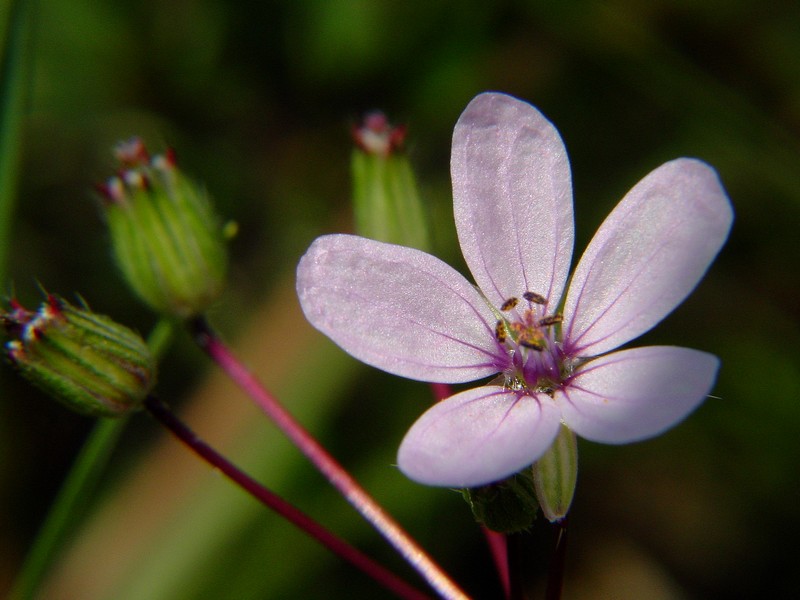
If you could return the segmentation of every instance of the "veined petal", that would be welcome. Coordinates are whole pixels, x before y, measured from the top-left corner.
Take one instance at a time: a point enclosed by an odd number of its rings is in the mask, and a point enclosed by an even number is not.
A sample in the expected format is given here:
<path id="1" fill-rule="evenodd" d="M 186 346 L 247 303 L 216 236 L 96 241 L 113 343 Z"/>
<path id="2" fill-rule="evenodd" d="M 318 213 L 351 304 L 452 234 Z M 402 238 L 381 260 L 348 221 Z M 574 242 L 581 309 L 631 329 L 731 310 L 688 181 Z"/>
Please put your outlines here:
<path id="1" fill-rule="evenodd" d="M 455 222 L 464 257 L 476 281 L 489 300 L 497 306 L 510 297 L 518 297 L 527 290 L 549 298 L 551 311 L 561 298 L 571 260 L 574 232 L 570 168 L 565 148 L 556 128 L 531 105 L 504 94 L 484 93 L 474 98 L 462 114 L 454 130 L 451 166 L 453 185 Z"/>
<path id="2" fill-rule="evenodd" d="M 423 484 L 451 487 L 474 487 L 500 480 L 515 473 L 536 461 L 549 447 L 556 435 L 560 424 L 558 411 L 552 399 L 544 394 L 535 396 L 522 394 L 497 386 L 485 386 L 459 393 L 434 405 L 419 418 L 405 436 L 398 453 L 398 466 L 408 477 Z"/>
<path id="3" fill-rule="evenodd" d="M 568 292 L 564 310 L 564 331 L 565 347 L 569 353 L 584 356 L 598 355 L 637 337 L 651 328 L 673 310 L 694 289 L 727 238 L 733 217 L 731 204 L 714 170 L 702 161 L 683 158 L 666 163 L 649 174 L 628 193 L 600 227 L 577 266 Z"/>
<path id="4" fill-rule="evenodd" d="M 495 317 L 477 290 L 459 273 L 435 257 L 418 250 L 348 235 L 330 235 L 318 238 L 299 262 L 297 273 L 297 290 L 302 308 L 308 320 L 347 352 L 362 361 L 388 372 L 418 380 L 451 383 L 468 381 L 491 375 L 503 369 L 509 359 L 499 346 L 494 333 Z"/>
<path id="5" fill-rule="evenodd" d="M 704 400 L 714 384 L 719 365 L 718 358 L 707 353 L 683 347 L 651 346 L 619 351 L 594 359 L 581 368 L 566 388 L 556 393 L 555 397 L 566 425 L 582 437 L 598 442 L 614 444 L 631 442 L 655 436 L 680 422 Z"/>

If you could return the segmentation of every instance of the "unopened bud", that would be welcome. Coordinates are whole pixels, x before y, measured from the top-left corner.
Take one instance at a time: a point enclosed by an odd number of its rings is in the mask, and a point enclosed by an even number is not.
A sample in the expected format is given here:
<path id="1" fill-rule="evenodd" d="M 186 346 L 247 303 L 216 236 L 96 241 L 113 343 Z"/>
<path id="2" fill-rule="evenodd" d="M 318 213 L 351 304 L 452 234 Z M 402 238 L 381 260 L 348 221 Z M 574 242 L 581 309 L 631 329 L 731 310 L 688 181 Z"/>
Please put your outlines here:
<path id="1" fill-rule="evenodd" d="M 124 276 L 137 295 L 158 312 L 186 319 L 201 313 L 220 295 L 224 285 L 228 261 L 224 230 L 214 212 L 205 190 L 190 180 L 177 168 L 174 155 L 170 150 L 162 155 L 150 156 L 141 140 L 135 138 L 118 145 L 115 152 L 121 167 L 117 174 L 100 187 L 116 260 Z"/>
<path id="2" fill-rule="evenodd" d="M 529 468 L 502 481 L 476 488 L 463 489 L 462 493 L 465 499 L 470 505 L 475 519 L 491 530 L 504 533 L 512 533 L 527 530 L 532 526 L 537 516 L 538 506 L 532 476 Z"/>
<path id="3" fill-rule="evenodd" d="M 561 520 L 567 515 L 573 498 L 577 480 L 577 442 L 575 434 L 562 424 L 559 433 L 551 446 L 539 460 L 532 466 L 536 495 L 544 515 L 549 521 L 554 522 Z"/>
<path id="4" fill-rule="evenodd" d="M 425 215 L 412 169 L 407 156 L 401 151 L 406 131 L 403 126 L 392 126 L 383 113 L 374 112 L 366 115 L 361 125 L 353 129 L 353 136 L 357 147 L 353 152 L 351 164 L 352 169 L 354 206 L 357 233 L 376 240 L 409 246 L 424 250 L 429 250 L 429 236 Z"/>
<path id="5" fill-rule="evenodd" d="M 77 412 L 94 416 L 117 417 L 139 407 L 155 383 L 156 363 L 145 342 L 138 334 L 104 316 L 95 314 L 87 309 L 75 307 L 51 294 L 36 312 L 29 311 L 13 300 L 7 312 L 0 312 L 0 321 L 13 339 L 6 344 L 7 356 L 22 375 L 36 386 Z"/>

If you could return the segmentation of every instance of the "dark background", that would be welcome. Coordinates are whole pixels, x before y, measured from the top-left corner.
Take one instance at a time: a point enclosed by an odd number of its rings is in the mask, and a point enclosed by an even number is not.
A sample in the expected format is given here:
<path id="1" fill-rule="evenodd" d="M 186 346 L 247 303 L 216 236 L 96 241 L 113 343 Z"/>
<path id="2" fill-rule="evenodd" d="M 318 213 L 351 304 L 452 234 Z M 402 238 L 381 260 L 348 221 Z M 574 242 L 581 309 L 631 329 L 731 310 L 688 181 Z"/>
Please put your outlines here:
<path id="1" fill-rule="evenodd" d="M 299 417 L 465 588 L 479 598 L 501 597 L 484 542 L 457 492 L 416 486 L 391 467 L 403 432 L 431 401 L 429 388 L 360 366 L 305 326 L 293 295 L 293 266 L 310 242 L 320 233 L 350 230 L 349 127 L 363 111 L 379 107 L 410 128 L 408 150 L 433 221 L 437 255 L 458 261 L 450 209 L 449 146 L 453 124 L 469 100 L 482 90 L 502 90 L 534 103 L 557 125 L 569 150 L 574 176 L 578 256 L 605 215 L 638 178 L 677 155 L 701 157 L 717 168 L 737 212 L 730 240 L 695 294 L 642 342 L 680 344 L 718 354 L 723 366 L 712 397 L 686 422 L 659 439 L 613 448 L 582 442 L 578 489 L 571 515 L 565 598 L 791 598 L 797 593 L 800 407 L 797 246 L 800 204 L 800 8 L 796 2 L 641 0 L 550 2 L 295 0 L 290 2 L 53 0 L 39 3 L 33 41 L 34 79 L 24 131 L 20 187 L 10 246 L 10 282 L 4 285 L 30 306 L 39 302 L 38 283 L 67 297 L 79 292 L 94 309 L 147 333 L 157 320 L 129 294 L 114 267 L 92 185 L 112 173 L 110 149 L 116 140 L 140 133 L 155 151 L 173 145 L 185 170 L 208 187 L 221 214 L 239 223 L 229 289 L 210 317 Z M 96 495 L 83 507 L 64 562 L 54 570 L 45 598 L 374 598 L 385 592 L 209 472 L 141 413 L 131 420 Z M 161 368 L 159 394 L 182 408 L 191 424 L 281 494 L 414 582 L 414 575 L 247 403 L 219 381 L 186 335 L 178 335 Z M 51 402 L 5 369 L 0 372 L 0 592 L 10 584 L 72 460 L 93 424 Z M 541 597 L 550 531 L 541 521 L 527 539 L 532 595 Z"/>

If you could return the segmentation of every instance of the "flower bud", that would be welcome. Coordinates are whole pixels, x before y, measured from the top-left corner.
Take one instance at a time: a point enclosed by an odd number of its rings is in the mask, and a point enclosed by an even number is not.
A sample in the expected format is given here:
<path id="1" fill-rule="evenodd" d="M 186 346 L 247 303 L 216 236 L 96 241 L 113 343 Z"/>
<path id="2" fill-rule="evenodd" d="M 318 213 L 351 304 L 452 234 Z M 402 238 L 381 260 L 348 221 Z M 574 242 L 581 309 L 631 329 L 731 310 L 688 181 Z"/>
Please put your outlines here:
<path id="1" fill-rule="evenodd" d="M 545 517 L 551 522 L 559 521 L 567 515 L 573 498 L 577 479 L 577 442 L 575 434 L 562 424 L 559 433 L 551 446 L 539 460 L 532 466 L 536 495 Z"/>
<path id="2" fill-rule="evenodd" d="M 0 319 L 9 335 L 15 338 L 5 344 L 7 355 L 19 372 L 36 386 L 77 412 L 94 416 L 117 417 L 139 407 L 155 383 L 156 363 L 145 342 L 138 334 L 104 316 L 95 314 L 87 309 L 74 307 L 61 298 L 50 295 L 37 312 L 28 311 L 15 300 L 11 300 L 9 312 L 0 312 Z"/>
<path id="3" fill-rule="evenodd" d="M 360 126 L 354 128 L 353 135 L 356 145 L 351 161 L 356 232 L 360 235 L 381 241 L 404 245 L 424 250 L 429 250 L 429 233 L 415 178 L 408 158 L 401 150 L 405 135 L 405 128 L 391 126 L 385 116 L 379 112 L 367 114 Z"/>
<path id="4" fill-rule="evenodd" d="M 525 470 L 502 481 L 476 488 L 463 489 L 462 493 L 465 499 L 469 503 L 476 521 L 484 525 L 491 530 L 504 533 L 512 533 L 527 530 L 532 526 L 537 516 L 538 506 L 532 476 L 530 469 Z"/>
<path id="5" fill-rule="evenodd" d="M 104 200 L 105 213 L 110 230 L 115 258 L 126 280 L 140 298 L 157 311 L 172 316 L 187 318 L 201 314 L 217 298 L 223 289 L 227 268 L 227 250 L 222 226 L 213 211 L 209 198 L 204 190 L 186 177 L 176 166 L 174 155 L 171 151 L 151 157 L 140 139 L 134 138 L 117 146 L 116 155 L 120 163 L 120 172 L 100 187 Z"/>

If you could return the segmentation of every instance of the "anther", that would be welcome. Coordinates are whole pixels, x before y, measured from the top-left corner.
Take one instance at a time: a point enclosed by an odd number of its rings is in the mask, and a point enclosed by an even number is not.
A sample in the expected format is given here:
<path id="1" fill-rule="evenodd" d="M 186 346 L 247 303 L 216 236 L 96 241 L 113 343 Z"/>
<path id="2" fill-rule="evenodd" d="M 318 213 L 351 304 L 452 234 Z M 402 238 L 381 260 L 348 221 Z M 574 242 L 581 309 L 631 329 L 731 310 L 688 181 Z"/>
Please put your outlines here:
<path id="1" fill-rule="evenodd" d="M 543 318 L 538 321 L 538 325 L 542 327 L 552 326 L 563 321 L 563 315 L 559 314 L 553 314 L 555 315 L 548 316 Z"/>
<path id="2" fill-rule="evenodd" d="M 538 351 L 541 351 L 545 348 L 542 344 L 532 339 L 527 339 L 521 338 L 519 341 L 520 345 L 524 346 L 524 347 Z"/>
<path id="3" fill-rule="evenodd" d="M 501 311 L 508 311 L 516 307 L 520 299 L 513 297 L 506 300 L 500 307 Z"/>
<path id="4" fill-rule="evenodd" d="M 507 330 L 504 321 L 498 320 L 496 325 L 495 332 L 495 336 L 498 342 L 502 343 L 506 341 L 507 335 Z"/>
<path id="5" fill-rule="evenodd" d="M 537 304 L 547 304 L 547 299 L 543 296 L 534 292 L 528 291 L 523 294 L 523 297 L 526 301 Z"/>

